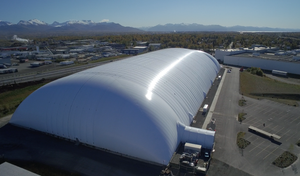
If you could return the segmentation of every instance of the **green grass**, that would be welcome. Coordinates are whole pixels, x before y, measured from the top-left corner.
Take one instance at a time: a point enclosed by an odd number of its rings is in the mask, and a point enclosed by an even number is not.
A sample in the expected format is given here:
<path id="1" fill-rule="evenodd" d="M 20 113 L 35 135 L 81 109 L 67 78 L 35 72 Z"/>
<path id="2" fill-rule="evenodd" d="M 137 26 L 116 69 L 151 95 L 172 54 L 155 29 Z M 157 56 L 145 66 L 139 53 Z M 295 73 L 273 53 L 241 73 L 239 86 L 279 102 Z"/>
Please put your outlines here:
<path id="1" fill-rule="evenodd" d="M 22 88 L 8 91 L 4 92 L 0 94 L 0 118 L 13 113 L 22 101 L 34 91 L 36 90 L 47 83 L 48 82 L 42 82 L 44 83 L 40 83 Z"/>
<path id="2" fill-rule="evenodd" d="M 263 77 L 251 74 L 248 72 L 241 72 L 240 75 L 240 93 L 246 96 L 258 99 L 262 99 L 263 98 L 268 99 L 279 102 L 294 106 L 299 106 L 297 102 L 298 101 L 300 101 L 300 86 L 298 85 L 284 83 L 267 77 Z"/>

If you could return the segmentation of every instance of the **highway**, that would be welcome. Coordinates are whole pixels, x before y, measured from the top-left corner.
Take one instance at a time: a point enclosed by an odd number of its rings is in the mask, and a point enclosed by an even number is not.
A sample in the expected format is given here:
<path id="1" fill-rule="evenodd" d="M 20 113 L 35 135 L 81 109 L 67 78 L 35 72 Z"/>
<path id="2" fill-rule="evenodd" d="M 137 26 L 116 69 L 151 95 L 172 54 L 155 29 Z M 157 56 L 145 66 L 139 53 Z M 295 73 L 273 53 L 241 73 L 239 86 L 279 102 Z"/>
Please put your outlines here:
<path id="1" fill-rule="evenodd" d="M 45 79 L 50 78 L 54 78 L 69 75 L 78 72 L 94 67 L 108 63 L 109 61 L 102 61 L 104 62 L 90 63 L 84 65 L 76 66 L 67 66 L 66 65 L 64 69 L 63 66 L 58 69 L 51 70 L 43 72 L 35 72 L 27 74 L 18 74 L 16 77 L 15 73 L 12 73 L 9 75 L 0 79 L 0 86 L 3 85 L 18 83 L 22 83 L 32 81 L 39 80 L 44 78 Z"/>

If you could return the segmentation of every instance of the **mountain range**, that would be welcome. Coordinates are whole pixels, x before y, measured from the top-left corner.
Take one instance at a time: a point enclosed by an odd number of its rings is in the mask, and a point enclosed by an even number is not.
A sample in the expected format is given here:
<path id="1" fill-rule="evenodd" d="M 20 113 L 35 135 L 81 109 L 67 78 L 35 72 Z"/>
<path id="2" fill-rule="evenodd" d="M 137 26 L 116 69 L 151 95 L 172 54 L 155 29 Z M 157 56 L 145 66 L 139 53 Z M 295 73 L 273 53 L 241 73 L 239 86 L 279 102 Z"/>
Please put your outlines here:
<path id="1" fill-rule="evenodd" d="M 21 20 L 16 24 L 6 21 L 0 21 L 0 35 L 26 34 L 30 33 L 33 34 L 64 34 L 80 32 L 109 33 L 125 33 L 132 32 L 136 33 L 143 32 L 175 32 L 210 31 L 220 31 L 218 32 L 227 31 L 247 31 L 280 32 L 299 32 L 300 29 L 272 28 L 266 27 L 239 26 L 226 27 L 218 25 L 205 25 L 193 23 L 194 24 L 183 24 L 185 23 L 177 24 L 172 24 L 158 25 L 151 27 L 138 28 L 128 27 L 123 26 L 117 23 L 109 22 L 96 22 L 89 20 L 68 21 L 61 23 L 55 21 L 51 25 L 37 19 L 33 19 L 27 21 Z"/>
<path id="2" fill-rule="evenodd" d="M 33 19 L 28 21 L 22 20 L 16 24 L 6 21 L 0 21 L 0 35 L 25 34 L 31 33 L 32 34 L 42 34 L 40 33 L 47 34 L 61 34 L 81 32 L 92 32 L 113 33 L 134 32 L 144 32 L 141 30 L 136 28 L 123 26 L 117 23 L 109 22 L 94 22 L 90 20 L 71 21 L 67 21 L 62 23 L 56 22 L 56 21 L 51 24 L 46 24 L 48 23 L 35 19 Z"/>
<path id="3" fill-rule="evenodd" d="M 181 31 L 185 32 L 190 31 L 220 31 L 218 32 L 227 31 L 254 31 L 261 32 L 259 31 L 266 32 L 272 32 L 270 31 L 279 32 L 299 32 L 300 30 L 300 29 L 294 29 L 278 28 L 262 27 L 242 26 L 238 26 L 226 27 L 219 25 L 205 25 L 193 23 L 191 24 L 186 24 L 183 23 L 179 24 L 172 24 L 158 25 L 151 27 L 145 28 L 140 28 L 140 29 L 148 31 L 166 32 Z"/>

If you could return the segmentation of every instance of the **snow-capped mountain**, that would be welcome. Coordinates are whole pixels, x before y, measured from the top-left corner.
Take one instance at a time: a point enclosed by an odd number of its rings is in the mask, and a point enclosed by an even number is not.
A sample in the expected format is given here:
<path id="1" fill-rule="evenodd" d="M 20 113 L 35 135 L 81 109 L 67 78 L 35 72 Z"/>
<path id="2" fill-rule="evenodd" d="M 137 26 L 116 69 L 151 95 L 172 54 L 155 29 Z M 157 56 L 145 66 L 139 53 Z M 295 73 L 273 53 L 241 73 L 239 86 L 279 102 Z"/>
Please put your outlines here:
<path id="1" fill-rule="evenodd" d="M 95 24 L 97 23 L 91 20 L 74 20 L 72 21 L 67 21 L 66 24 L 70 25 L 75 24 L 90 25 Z"/>
<path id="2" fill-rule="evenodd" d="M 56 35 L 74 33 L 74 34 L 79 33 L 87 32 L 98 33 L 114 33 L 119 32 L 117 33 L 128 32 L 142 32 L 142 30 L 130 27 L 125 27 L 117 23 L 109 22 L 95 22 L 91 20 L 76 20 L 68 21 L 61 23 L 55 21 L 51 24 L 47 24 L 46 22 L 36 19 L 32 19 L 27 21 L 21 19 L 17 24 L 13 24 L 9 22 L 5 21 L 0 21 L 0 35 L 4 35 L 27 34 L 29 33 L 37 35 L 43 35 L 54 34 Z"/>
<path id="3" fill-rule="evenodd" d="M 12 25 L 12 23 L 5 21 L 1 21 L 0 19 L 0 26 L 8 26 Z"/>
<path id="4" fill-rule="evenodd" d="M 33 19 L 28 21 L 22 20 L 21 20 L 16 24 L 19 25 L 36 25 L 34 26 L 43 25 L 48 25 L 48 24 L 44 22 L 37 19 Z"/>
<path id="5" fill-rule="evenodd" d="M 172 24 L 158 25 L 151 27 L 148 28 L 147 31 L 171 32 L 176 31 L 181 31 L 185 32 L 192 31 L 279 31 L 296 32 L 300 30 L 300 29 L 294 29 L 276 28 L 262 27 L 242 26 L 234 26 L 228 27 L 217 25 L 205 25 L 194 23 L 190 24 L 182 23 L 180 24 Z"/>
<path id="6" fill-rule="evenodd" d="M 60 27 L 74 25 L 81 25 L 94 26 L 100 24 L 105 24 L 109 22 L 95 22 L 91 20 L 71 20 L 69 21 L 65 21 L 67 22 L 60 23 L 56 21 L 51 24 L 51 26 L 56 27 Z"/>

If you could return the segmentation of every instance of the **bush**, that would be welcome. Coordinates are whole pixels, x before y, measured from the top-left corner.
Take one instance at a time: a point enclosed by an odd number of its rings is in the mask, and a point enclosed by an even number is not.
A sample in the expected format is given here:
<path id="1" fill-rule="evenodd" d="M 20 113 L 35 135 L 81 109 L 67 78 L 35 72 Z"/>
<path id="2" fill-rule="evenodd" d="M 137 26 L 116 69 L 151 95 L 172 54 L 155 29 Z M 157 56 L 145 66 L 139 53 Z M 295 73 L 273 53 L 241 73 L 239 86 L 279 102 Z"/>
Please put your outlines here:
<path id="1" fill-rule="evenodd" d="M 274 162 L 273 160 L 273 164 L 281 168 L 284 168 L 289 166 L 294 163 L 297 159 L 297 158 L 298 157 L 293 154 L 287 151 L 286 151 L 278 157 Z"/>
<path id="2" fill-rule="evenodd" d="M 244 139 L 244 135 L 247 133 L 243 132 L 239 132 L 237 135 L 237 144 L 240 149 L 245 149 L 249 144 L 250 146 L 250 142 Z"/>
<path id="3" fill-rule="evenodd" d="M 246 70 L 252 74 L 257 75 L 263 77 L 264 75 L 263 71 L 259 68 L 255 67 L 250 67 L 252 68 L 249 68 Z"/>
<path id="4" fill-rule="evenodd" d="M 243 117 L 248 114 L 246 113 L 239 113 L 238 116 L 238 121 L 241 122 L 247 118 Z"/>
<path id="5" fill-rule="evenodd" d="M 246 104 L 246 100 L 242 97 L 243 98 L 239 100 L 239 106 L 245 106 Z"/>

